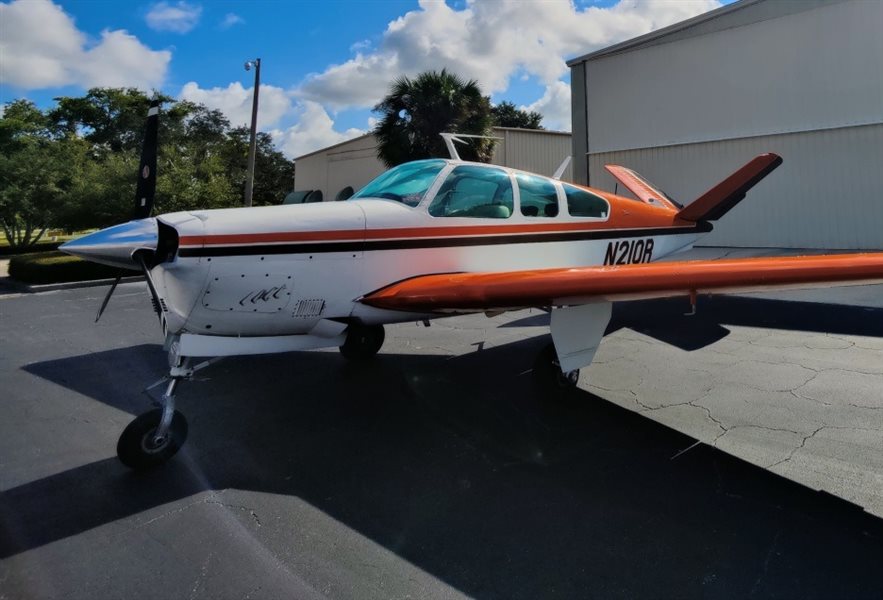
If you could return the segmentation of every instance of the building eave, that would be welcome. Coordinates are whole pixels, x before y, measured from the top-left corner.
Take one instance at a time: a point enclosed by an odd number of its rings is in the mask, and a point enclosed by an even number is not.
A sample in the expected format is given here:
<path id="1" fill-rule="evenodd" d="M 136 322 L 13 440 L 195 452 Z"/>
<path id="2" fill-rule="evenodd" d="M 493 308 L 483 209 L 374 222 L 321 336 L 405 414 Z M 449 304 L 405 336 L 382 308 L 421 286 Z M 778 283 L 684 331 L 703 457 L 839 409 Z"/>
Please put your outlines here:
<path id="1" fill-rule="evenodd" d="M 765 0 L 739 0 L 732 3 L 660 29 L 592 52 L 567 61 L 567 67 L 573 67 L 578 64 L 606 56 L 639 48 L 672 34 L 721 17 Z"/>

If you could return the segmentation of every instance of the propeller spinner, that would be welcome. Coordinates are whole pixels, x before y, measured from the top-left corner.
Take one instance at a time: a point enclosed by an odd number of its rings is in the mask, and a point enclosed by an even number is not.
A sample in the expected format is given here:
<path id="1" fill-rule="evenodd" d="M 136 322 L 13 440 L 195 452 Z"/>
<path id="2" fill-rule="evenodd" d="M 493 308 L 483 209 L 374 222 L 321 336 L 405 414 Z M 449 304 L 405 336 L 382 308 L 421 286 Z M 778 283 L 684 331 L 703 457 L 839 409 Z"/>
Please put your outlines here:
<path id="1" fill-rule="evenodd" d="M 158 242 L 157 220 L 150 217 L 155 199 L 159 112 L 159 100 L 152 100 L 149 107 L 139 168 L 133 217 L 132 221 L 87 235 L 62 245 L 59 250 L 91 261 L 122 268 L 142 271 L 148 281 L 154 304 L 158 305 L 156 292 L 152 284 L 147 263 L 144 259 L 144 252 L 155 252 Z M 120 274 L 115 280 L 99 308 L 95 321 L 99 320 L 122 277 Z"/>

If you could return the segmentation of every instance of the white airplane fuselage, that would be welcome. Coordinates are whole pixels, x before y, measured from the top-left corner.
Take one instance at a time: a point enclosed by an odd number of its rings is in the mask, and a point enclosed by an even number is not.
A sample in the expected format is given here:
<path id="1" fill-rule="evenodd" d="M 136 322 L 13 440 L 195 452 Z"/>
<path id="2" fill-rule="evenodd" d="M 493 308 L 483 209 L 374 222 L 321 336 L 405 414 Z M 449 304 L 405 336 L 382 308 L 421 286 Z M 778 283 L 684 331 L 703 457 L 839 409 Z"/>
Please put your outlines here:
<path id="1" fill-rule="evenodd" d="M 395 282 L 425 274 L 469 272 L 504 272 L 516 270 L 590 266 L 614 262 L 622 264 L 653 261 L 690 247 L 702 233 L 690 228 L 679 231 L 648 228 L 611 229 L 604 219 L 577 218 L 562 214 L 552 218 L 523 216 L 516 211 L 509 219 L 432 216 L 420 207 L 413 208 L 396 201 L 371 198 L 341 202 L 171 213 L 157 219 L 175 229 L 180 239 L 176 257 L 151 269 L 161 299 L 168 332 L 237 337 L 306 334 L 322 319 L 378 324 L 442 316 L 379 309 L 357 302 L 364 295 Z"/>

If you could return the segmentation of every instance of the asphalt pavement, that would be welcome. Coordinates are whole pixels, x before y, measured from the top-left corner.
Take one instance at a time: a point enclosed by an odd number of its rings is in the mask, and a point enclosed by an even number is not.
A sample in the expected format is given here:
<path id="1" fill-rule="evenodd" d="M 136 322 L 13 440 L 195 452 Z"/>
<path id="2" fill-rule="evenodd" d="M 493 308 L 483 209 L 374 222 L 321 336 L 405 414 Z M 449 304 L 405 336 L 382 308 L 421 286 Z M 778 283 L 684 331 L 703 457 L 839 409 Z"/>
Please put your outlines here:
<path id="1" fill-rule="evenodd" d="M 382 354 L 367 364 L 350 364 L 334 350 L 224 359 L 181 387 L 178 405 L 191 424 L 188 445 L 168 466 L 146 474 L 131 473 L 115 460 L 116 439 L 129 420 L 152 405 L 142 388 L 163 376 L 167 367 L 158 326 L 142 283 L 119 287 L 100 323 L 93 324 L 103 287 L 0 296 L 0 598 L 453 598 L 692 597 L 881 598 L 883 592 L 883 308 L 856 303 L 821 304 L 809 296 L 702 298 L 697 316 L 685 317 L 685 300 L 620 304 L 594 364 L 582 372 L 579 389 L 560 398 L 533 387 L 530 370 L 535 354 L 549 341 L 545 313 L 524 311 L 488 319 L 481 315 L 390 327 Z M 838 298 L 879 298 L 880 287 L 844 291 Z"/>

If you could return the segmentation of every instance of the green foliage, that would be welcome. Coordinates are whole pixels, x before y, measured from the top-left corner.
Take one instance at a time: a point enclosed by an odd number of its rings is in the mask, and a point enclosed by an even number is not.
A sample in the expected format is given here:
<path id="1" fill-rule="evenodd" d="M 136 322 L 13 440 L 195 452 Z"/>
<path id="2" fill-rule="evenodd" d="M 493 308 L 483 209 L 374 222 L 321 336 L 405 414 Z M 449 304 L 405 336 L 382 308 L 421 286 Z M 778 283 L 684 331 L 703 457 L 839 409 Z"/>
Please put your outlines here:
<path id="1" fill-rule="evenodd" d="M 22 254 L 11 257 L 9 264 L 9 274 L 14 280 L 30 284 L 41 284 L 113 278 L 120 274 L 120 270 L 107 266 L 89 262 L 58 252 L 41 252 L 37 253 Z M 135 275 L 135 271 L 125 273 Z"/>
<path id="2" fill-rule="evenodd" d="M 54 224 L 55 207 L 64 201 L 64 194 L 71 185 L 76 173 L 74 158 L 84 149 L 79 140 L 69 137 L 54 137 L 50 122 L 45 115 L 30 102 L 25 100 L 17 100 L 8 104 L 0 123 L 0 225 L 11 246 L 26 247 L 37 242 L 47 227 Z"/>
<path id="3" fill-rule="evenodd" d="M 537 112 L 518 109 L 514 103 L 508 101 L 504 101 L 496 105 L 492 106 L 491 110 L 495 125 L 501 127 L 506 127 L 528 129 L 544 129 L 541 123 L 543 115 Z"/>
<path id="4" fill-rule="evenodd" d="M 44 112 L 25 99 L 8 102 L 0 122 L 0 222 L 13 247 L 35 244 L 48 226 L 69 230 L 102 227 L 131 219 L 146 114 L 152 97 L 134 88 L 93 88 L 81 97 L 57 97 L 55 107 Z M 240 206 L 243 197 L 248 151 L 248 128 L 232 128 L 222 113 L 198 104 L 155 94 L 164 103 L 160 119 L 156 213 L 184 210 Z M 254 205 L 278 204 L 292 188 L 294 165 L 274 148 L 270 136 L 261 132 L 258 136 L 255 176 Z"/>
<path id="5" fill-rule="evenodd" d="M 389 94 L 373 109 L 382 116 L 373 132 L 378 137 L 378 156 L 389 168 L 412 160 L 448 156 L 444 142 L 439 134 L 445 132 L 479 135 L 490 135 L 493 123 L 489 98 L 482 95 L 476 80 L 465 81 L 444 69 L 440 72 L 432 71 L 422 73 L 413 79 L 402 76 L 393 83 Z M 466 160 L 489 162 L 493 152 L 493 140 L 477 139 L 459 149 L 460 155 Z"/>

